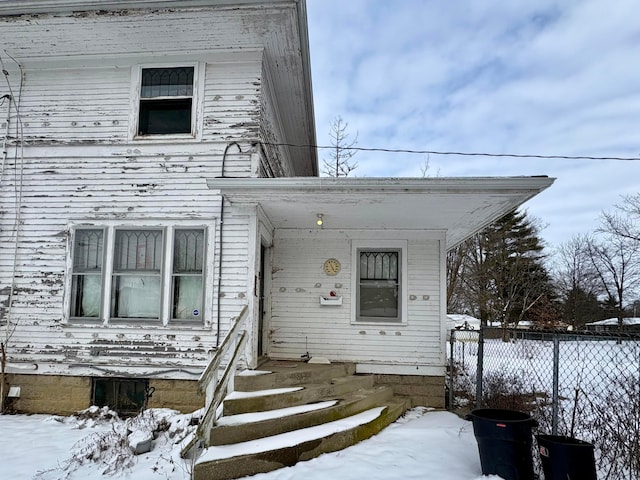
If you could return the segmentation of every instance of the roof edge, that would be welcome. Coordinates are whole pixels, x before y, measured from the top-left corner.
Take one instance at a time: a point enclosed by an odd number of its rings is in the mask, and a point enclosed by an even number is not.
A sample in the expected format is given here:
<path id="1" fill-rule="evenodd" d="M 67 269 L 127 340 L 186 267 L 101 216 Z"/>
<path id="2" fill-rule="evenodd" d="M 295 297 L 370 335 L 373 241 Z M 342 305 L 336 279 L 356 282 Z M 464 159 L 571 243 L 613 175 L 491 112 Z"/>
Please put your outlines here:
<path id="1" fill-rule="evenodd" d="M 227 190 L 231 189 L 254 190 L 285 190 L 289 191 L 296 190 L 352 191 L 356 190 L 403 191 L 409 193 L 413 191 L 480 190 L 504 190 L 533 189 L 539 192 L 554 184 L 555 178 L 544 176 L 518 176 L 516 177 L 444 177 L 426 178 L 404 177 L 397 178 L 389 177 L 355 177 L 351 178 L 315 177 L 258 178 L 246 177 L 240 178 L 220 177 L 207 179 L 208 188 Z"/>
<path id="2" fill-rule="evenodd" d="M 253 5 L 267 3 L 282 3 L 282 0 L 161 0 L 0 0 L 0 15 L 17 15 L 47 13 L 55 13 L 79 11 L 117 10 L 151 8 L 183 8 L 236 5 Z"/>

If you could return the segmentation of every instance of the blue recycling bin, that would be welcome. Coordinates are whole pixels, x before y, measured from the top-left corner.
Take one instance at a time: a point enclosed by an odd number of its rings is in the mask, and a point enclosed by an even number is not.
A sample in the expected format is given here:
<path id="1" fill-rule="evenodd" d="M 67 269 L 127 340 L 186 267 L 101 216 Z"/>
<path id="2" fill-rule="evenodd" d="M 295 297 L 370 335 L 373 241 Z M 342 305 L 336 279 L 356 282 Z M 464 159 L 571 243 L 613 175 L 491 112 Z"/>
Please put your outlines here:
<path id="1" fill-rule="evenodd" d="M 556 435 L 537 435 L 536 438 L 545 480 L 597 480 L 594 451 L 594 445 L 588 442 L 571 437 Z"/>
<path id="2" fill-rule="evenodd" d="M 468 417 L 473 423 L 474 433 L 478 446 L 482 471 L 483 475 L 497 475 L 506 480 L 535 480 L 534 476 L 532 447 L 533 443 L 532 429 L 536 422 L 529 414 L 513 410 L 495 409 L 477 409 L 472 411 Z"/>

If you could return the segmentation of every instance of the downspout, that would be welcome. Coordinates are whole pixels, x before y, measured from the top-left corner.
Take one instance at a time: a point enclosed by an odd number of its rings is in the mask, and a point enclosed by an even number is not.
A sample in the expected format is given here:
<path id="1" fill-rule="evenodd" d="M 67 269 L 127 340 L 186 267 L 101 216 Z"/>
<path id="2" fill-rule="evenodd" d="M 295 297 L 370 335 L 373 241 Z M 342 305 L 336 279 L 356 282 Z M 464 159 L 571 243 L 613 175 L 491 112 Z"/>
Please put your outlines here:
<path id="1" fill-rule="evenodd" d="M 216 345 L 216 349 L 220 344 L 221 322 L 221 292 L 222 272 L 223 250 L 224 201 L 224 197 L 221 195 L 220 209 L 219 226 L 218 274 L 217 277 L 217 322 Z M 234 141 L 227 144 L 224 151 L 221 164 L 221 174 L 219 178 L 225 178 L 225 162 L 228 151 L 231 146 L 235 145 L 242 154 L 241 146 L 236 142 Z"/>

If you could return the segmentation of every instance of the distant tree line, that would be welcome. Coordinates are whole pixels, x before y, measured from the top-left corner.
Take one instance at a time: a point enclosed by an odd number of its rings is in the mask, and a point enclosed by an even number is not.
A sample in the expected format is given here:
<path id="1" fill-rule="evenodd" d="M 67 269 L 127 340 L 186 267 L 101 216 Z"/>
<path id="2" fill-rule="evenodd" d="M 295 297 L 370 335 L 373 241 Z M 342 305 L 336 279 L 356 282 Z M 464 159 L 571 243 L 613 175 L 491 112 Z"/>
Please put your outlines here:
<path id="1" fill-rule="evenodd" d="M 540 238 L 538 224 L 528 216 L 526 211 L 513 211 L 450 251 L 447 258 L 447 304 L 449 313 L 467 313 L 480 319 L 483 324 L 498 322 L 504 327 L 515 326 L 526 320 L 538 328 L 581 327 L 586 323 L 614 317 L 618 319 L 620 327 L 624 317 L 640 315 L 640 302 L 638 298 L 640 283 L 640 193 L 632 196 L 623 197 L 623 202 L 612 212 L 603 212 L 599 228 L 594 233 L 577 235 L 559 247 L 554 255 L 547 254 Z"/>

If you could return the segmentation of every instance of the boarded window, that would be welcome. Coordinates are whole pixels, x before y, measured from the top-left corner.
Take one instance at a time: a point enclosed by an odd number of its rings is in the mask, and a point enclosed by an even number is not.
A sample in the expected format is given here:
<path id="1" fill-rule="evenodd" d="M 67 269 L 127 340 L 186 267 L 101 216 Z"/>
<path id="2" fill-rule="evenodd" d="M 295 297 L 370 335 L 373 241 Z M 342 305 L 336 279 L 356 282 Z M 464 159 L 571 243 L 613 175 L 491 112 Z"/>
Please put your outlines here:
<path id="1" fill-rule="evenodd" d="M 193 134 L 192 123 L 194 73 L 194 67 L 178 67 L 176 68 L 148 68 L 142 69 L 141 79 L 138 130 L 139 135 Z"/>

